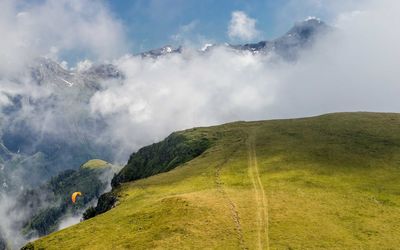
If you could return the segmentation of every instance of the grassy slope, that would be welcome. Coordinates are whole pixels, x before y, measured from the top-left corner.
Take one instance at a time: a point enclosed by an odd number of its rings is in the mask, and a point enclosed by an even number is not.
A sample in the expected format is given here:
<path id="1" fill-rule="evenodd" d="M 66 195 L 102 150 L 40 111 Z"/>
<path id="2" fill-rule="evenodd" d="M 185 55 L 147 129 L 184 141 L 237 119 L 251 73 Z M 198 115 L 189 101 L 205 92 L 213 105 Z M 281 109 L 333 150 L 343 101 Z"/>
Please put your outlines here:
<path id="1" fill-rule="evenodd" d="M 346 113 L 328 115 L 312 118 L 228 124 L 216 127 L 192 129 L 182 133 L 221 138 L 214 145 L 199 157 L 169 172 L 134 182 L 123 184 L 120 189 L 120 202 L 117 207 L 106 213 L 74 226 L 52 234 L 35 242 L 35 247 L 50 249 L 94 249 L 157 248 L 161 249 L 186 248 L 217 248 L 221 249 L 246 248 L 297 249 L 301 248 L 372 249 L 394 249 L 400 245 L 400 184 L 400 114 Z"/>
<path id="2" fill-rule="evenodd" d="M 109 167 L 110 165 L 109 163 L 103 160 L 99 159 L 93 159 L 88 161 L 81 166 L 81 168 L 96 169 Z"/>

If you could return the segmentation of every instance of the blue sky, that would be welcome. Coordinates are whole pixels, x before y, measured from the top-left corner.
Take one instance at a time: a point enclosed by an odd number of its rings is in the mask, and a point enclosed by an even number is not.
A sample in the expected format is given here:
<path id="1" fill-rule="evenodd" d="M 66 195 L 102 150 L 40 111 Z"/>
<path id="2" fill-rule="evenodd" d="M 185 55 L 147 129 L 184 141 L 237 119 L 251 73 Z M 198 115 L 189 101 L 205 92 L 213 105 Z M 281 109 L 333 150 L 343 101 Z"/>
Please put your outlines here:
<path id="1" fill-rule="evenodd" d="M 18 1 L 9 0 L 0 0 L 0 26 L 5 27 L 3 39 L 10 52 L 10 43 L 15 50 L 15 53 L 28 53 L 42 55 L 61 61 L 66 60 L 71 66 L 84 59 L 95 61 L 112 60 L 126 54 L 133 54 L 168 45 L 177 46 L 181 45 L 199 48 L 206 43 L 221 43 L 228 42 L 232 44 L 270 40 L 282 35 L 290 29 L 296 21 L 300 21 L 310 16 L 315 16 L 330 24 L 334 24 L 337 16 L 352 10 L 357 10 L 361 0 L 180 0 L 25 0 Z M 20 41 L 24 41 L 22 49 Z"/>
<path id="2" fill-rule="evenodd" d="M 331 15 L 327 9 L 317 0 L 305 0 L 301 1 L 289 0 L 195 0 L 107 0 L 106 4 L 116 18 L 120 19 L 124 25 L 129 38 L 132 42 L 132 49 L 137 52 L 159 47 L 166 44 L 177 45 L 183 41 L 176 38 L 177 34 L 181 38 L 197 43 L 204 41 L 219 42 L 241 42 L 228 38 L 227 29 L 233 11 L 243 11 L 251 18 L 256 20 L 256 27 L 260 32 L 259 36 L 253 40 L 257 41 L 263 39 L 272 39 L 286 32 L 296 21 L 301 20 L 309 16 L 317 16 L 329 22 Z"/>

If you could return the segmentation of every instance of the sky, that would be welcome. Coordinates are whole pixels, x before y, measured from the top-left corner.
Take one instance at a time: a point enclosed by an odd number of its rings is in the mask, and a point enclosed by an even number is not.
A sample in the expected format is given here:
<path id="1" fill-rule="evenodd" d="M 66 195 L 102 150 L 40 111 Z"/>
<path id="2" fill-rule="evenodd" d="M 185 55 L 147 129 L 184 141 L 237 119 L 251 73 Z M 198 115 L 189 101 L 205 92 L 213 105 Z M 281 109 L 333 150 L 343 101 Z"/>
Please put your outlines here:
<path id="1" fill-rule="evenodd" d="M 166 44 L 178 46 L 185 40 L 190 40 L 194 45 L 207 41 L 217 43 L 229 42 L 234 43 L 243 42 L 241 39 L 231 38 L 225 29 L 232 17 L 232 13 L 236 11 L 242 11 L 250 18 L 256 20 L 255 27 L 259 31 L 258 36 L 250 37 L 244 41 L 249 42 L 276 38 L 284 33 L 296 22 L 310 16 L 317 16 L 329 22 L 333 17 L 333 13 L 326 9 L 326 5 L 331 5 L 333 1 L 324 1 L 329 3 L 323 6 L 322 1 L 312 0 L 301 1 L 301 8 L 299 8 L 299 1 L 285 0 L 201 0 L 135 0 L 131 1 L 119 0 L 107 0 L 106 4 L 109 8 L 124 25 L 130 40 L 133 42 L 133 51 L 138 52 L 160 47 Z"/>
<path id="2" fill-rule="evenodd" d="M 315 16 L 328 23 L 335 23 L 338 13 L 349 12 L 357 9 L 366 1 L 358 0 L 337 1 L 333 0 L 206 0 L 199 1 L 193 0 L 113 0 L 83 1 L 73 0 L 69 1 L 41 0 L 30 0 L 18 1 L 4 0 L 1 4 L 0 13 L 4 21 L 9 23 L 0 28 L 7 29 L 14 25 L 11 31 L 15 35 L 8 38 L 12 44 L 14 38 L 19 41 L 14 45 L 18 51 L 23 40 L 34 39 L 34 44 L 23 44 L 23 46 L 37 46 L 32 51 L 38 51 L 60 61 L 64 60 L 73 65 L 86 58 L 93 60 L 111 60 L 126 54 L 134 54 L 168 45 L 200 48 L 207 43 L 223 43 L 227 42 L 233 44 L 270 40 L 281 36 L 293 26 L 295 22 L 303 20 L 309 16 Z"/>

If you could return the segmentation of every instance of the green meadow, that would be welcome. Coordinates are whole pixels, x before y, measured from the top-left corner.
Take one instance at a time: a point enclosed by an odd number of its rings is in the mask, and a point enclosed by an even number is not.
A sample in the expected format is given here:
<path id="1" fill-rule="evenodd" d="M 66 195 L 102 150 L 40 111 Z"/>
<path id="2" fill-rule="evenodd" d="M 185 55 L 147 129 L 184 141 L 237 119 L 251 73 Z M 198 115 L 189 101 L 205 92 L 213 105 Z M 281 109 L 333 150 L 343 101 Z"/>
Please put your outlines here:
<path id="1" fill-rule="evenodd" d="M 399 249 L 400 240 L 400 115 L 385 113 L 337 113 L 308 118 L 249 122 L 238 122 L 212 127 L 190 129 L 178 133 L 188 137 L 204 137 L 213 141 L 210 147 L 199 156 L 167 172 L 120 185 L 115 191 L 119 195 L 116 207 L 105 213 L 37 240 L 29 247 L 36 249 Z"/>

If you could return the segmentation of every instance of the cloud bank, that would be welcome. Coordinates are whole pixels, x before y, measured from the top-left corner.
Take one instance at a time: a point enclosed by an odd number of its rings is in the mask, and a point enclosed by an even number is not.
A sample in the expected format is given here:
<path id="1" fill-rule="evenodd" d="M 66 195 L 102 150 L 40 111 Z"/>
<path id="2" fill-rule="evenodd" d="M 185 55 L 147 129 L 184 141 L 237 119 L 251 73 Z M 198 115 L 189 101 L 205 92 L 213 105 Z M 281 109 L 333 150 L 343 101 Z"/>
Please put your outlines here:
<path id="1" fill-rule="evenodd" d="M 250 54 L 244 55 L 234 53 L 222 48 L 216 50 L 209 54 L 200 56 L 196 51 L 187 51 L 182 55 L 172 55 L 154 60 L 150 59 L 146 60 L 136 57 L 128 56 L 120 59 L 115 62 L 125 75 L 125 80 L 119 84 L 109 84 L 105 90 L 97 92 L 92 98 L 90 104 L 93 112 L 102 115 L 109 122 L 113 138 L 126 138 L 125 144 L 133 149 L 148 142 L 150 138 L 158 140 L 174 130 L 188 128 L 194 126 L 214 124 L 225 121 L 256 118 L 258 114 L 272 103 L 275 92 L 275 79 L 269 76 L 270 70 L 263 67 L 263 58 L 255 57 Z"/>
<path id="2" fill-rule="evenodd" d="M 223 48 L 216 49 L 204 56 L 188 50 L 181 55 L 172 55 L 155 60 L 143 60 L 137 57 L 127 56 L 113 62 L 126 74 L 126 79 L 118 84 L 106 85 L 105 89 L 96 93 L 90 103 L 92 112 L 100 115 L 109 122 L 113 139 L 118 138 L 133 149 L 152 141 L 161 139 L 174 130 L 203 125 L 209 125 L 238 120 L 251 120 L 308 116 L 330 112 L 353 111 L 400 111 L 400 104 L 397 99 L 400 88 L 398 83 L 399 77 L 396 68 L 400 62 L 400 33 L 396 32 L 393 25 L 400 22 L 397 12 L 400 8 L 400 4 L 395 1 L 385 1 L 361 6 L 363 10 L 339 13 L 333 24 L 336 28 L 329 34 L 319 38 L 315 46 L 303 52 L 298 61 L 291 63 L 276 61 L 274 55 L 266 56 L 246 54 L 239 54 Z M 243 13 L 239 13 L 235 18 L 241 18 Z"/>
<path id="3" fill-rule="evenodd" d="M 4 74 L 4 70 L 14 70 L 26 62 L 31 58 L 44 55 L 56 59 L 61 55 L 65 56 L 68 54 L 84 55 L 96 59 L 101 60 L 113 58 L 127 52 L 128 43 L 125 36 L 122 24 L 111 15 L 107 8 L 100 2 L 74 0 L 70 1 L 64 0 L 47 0 L 34 4 L 27 1 L 19 1 L 5 0 L 0 2 L 0 28 L 2 35 L 2 39 L 0 39 L 0 73 Z"/>

